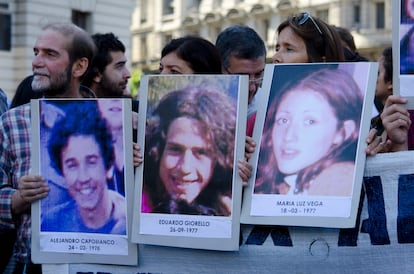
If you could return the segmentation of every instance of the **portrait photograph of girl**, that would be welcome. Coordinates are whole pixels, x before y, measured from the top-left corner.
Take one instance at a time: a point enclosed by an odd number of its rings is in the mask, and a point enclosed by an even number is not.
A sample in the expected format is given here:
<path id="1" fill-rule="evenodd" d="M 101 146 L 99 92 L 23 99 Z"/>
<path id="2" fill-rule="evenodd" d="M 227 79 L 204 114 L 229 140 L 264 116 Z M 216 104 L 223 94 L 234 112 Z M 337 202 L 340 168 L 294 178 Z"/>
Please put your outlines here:
<path id="1" fill-rule="evenodd" d="M 268 93 L 262 96 L 261 103 L 265 106 L 258 116 L 253 135 L 259 146 L 252 158 L 256 168 L 251 185 L 246 189 L 242 212 L 242 221 L 256 224 L 325 225 L 332 227 L 340 227 L 344 224 L 334 218 L 351 223 L 358 203 L 365 159 L 363 148 L 365 137 L 368 133 L 373 100 L 367 92 L 375 86 L 376 65 L 368 62 L 360 63 L 332 63 L 269 65 L 265 72 L 265 82 L 263 88 L 268 88 Z M 285 217 L 290 219 L 279 218 L 275 219 L 267 218 L 272 216 Z M 306 220 L 307 216 L 315 220 Z"/>
<path id="2" fill-rule="evenodd" d="M 403 0 L 399 1 L 396 1 L 392 11 L 393 11 L 393 18 L 397 18 L 393 24 L 393 33 L 397 34 L 398 39 L 394 39 L 392 47 L 395 48 L 395 57 L 393 58 L 394 68 L 400 68 L 398 69 L 394 69 L 394 78 L 400 80 L 395 82 L 399 87 L 394 87 L 394 93 L 397 93 L 402 96 L 410 98 L 409 107 L 412 108 L 413 103 L 411 99 L 414 96 L 413 93 L 412 87 L 414 83 L 414 20 L 414 0 Z"/>
<path id="3" fill-rule="evenodd" d="M 414 74 L 413 62 L 414 58 L 414 41 L 413 43 L 414 35 L 413 37 L 414 29 L 414 0 L 401 0 L 401 10 L 400 41 L 400 74 Z"/>
<path id="4" fill-rule="evenodd" d="M 340 69 L 318 69 L 294 84 L 287 83 L 288 88 L 274 93 L 270 103 L 264 127 L 254 192 L 266 194 L 351 196 L 355 156 L 359 131 L 363 100 L 362 94 L 357 84 L 349 74 Z"/>

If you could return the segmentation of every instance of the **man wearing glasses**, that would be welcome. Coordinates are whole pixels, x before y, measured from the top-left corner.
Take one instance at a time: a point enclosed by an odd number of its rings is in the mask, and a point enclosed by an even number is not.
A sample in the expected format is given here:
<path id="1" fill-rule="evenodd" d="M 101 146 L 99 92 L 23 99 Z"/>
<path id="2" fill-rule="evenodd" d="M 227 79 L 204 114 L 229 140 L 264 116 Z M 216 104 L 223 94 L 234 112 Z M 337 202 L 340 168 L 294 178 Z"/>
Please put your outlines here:
<path id="1" fill-rule="evenodd" d="M 252 167 L 248 162 L 250 156 L 255 150 L 256 143 L 252 137 L 257 109 L 255 96 L 262 83 L 263 79 L 266 57 L 266 48 L 264 42 L 256 32 L 250 27 L 239 25 L 235 25 L 227 28 L 219 34 L 215 43 L 220 53 L 222 64 L 222 72 L 225 74 L 243 74 L 249 76 L 248 114 L 247 115 L 246 137 L 245 152 L 245 161 L 239 164 L 239 171 L 243 174 L 242 178 L 245 186 L 247 182 L 251 175 Z"/>
<path id="2" fill-rule="evenodd" d="M 247 135 L 251 136 L 253 129 L 255 115 L 257 108 L 255 101 L 255 96 L 262 83 L 266 58 L 266 48 L 264 42 L 252 28 L 245 26 L 235 25 L 227 28 L 218 35 L 216 42 L 216 46 L 220 53 L 222 61 L 222 72 L 225 74 L 243 74 L 249 76 L 248 116 L 248 120 L 254 118 L 250 129 L 248 124 Z"/>

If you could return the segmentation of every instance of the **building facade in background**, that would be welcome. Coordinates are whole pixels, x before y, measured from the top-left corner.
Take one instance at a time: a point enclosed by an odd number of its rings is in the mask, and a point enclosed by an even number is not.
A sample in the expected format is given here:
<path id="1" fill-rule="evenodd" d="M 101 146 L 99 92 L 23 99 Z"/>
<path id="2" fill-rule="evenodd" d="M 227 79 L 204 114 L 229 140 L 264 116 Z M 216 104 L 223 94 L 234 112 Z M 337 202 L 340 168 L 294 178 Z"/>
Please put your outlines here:
<path id="1" fill-rule="evenodd" d="M 33 55 L 33 44 L 43 25 L 52 22 L 72 21 L 92 34 L 98 32 L 114 32 L 126 46 L 129 61 L 128 66 L 134 70 L 141 70 L 145 72 L 158 72 L 161 49 L 171 39 L 190 34 L 202 36 L 214 43 L 219 32 L 228 26 L 235 24 L 245 24 L 254 28 L 266 42 L 269 58 L 273 55 L 276 36 L 276 27 L 290 15 L 298 12 L 307 11 L 331 24 L 344 27 L 351 30 L 360 54 L 375 62 L 383 48 L 391 45 L 392 33 L 392 0 L 386 0 L 124 0 L 120 1 L 106 0 L 0 0 L 0 87 L 7 92 L 9 99 L 11 99 L 18 84 L 23 78 L 31 73 L 31 62 Z"/>
<path id="2" fill-rule="evenodd" d="M 44 25 L 54 22 L 72 22 L 83 28 L 91 34 L 98 32 L 114 32 L 125 45 L 127 50 L 127 56 L 129 56 L 131 46 L 130 31 L 131 18 L 135 5 L 135 0 L 125 0 L 119 1 L 103 0 L 0 0 L 0 87 L 5 90 L 10 101 L 18 84 L 23 78 L 31 73 L 31 62 L 33 58 L 33 47 L 36 38 Z"/>
<path id="3" fill-rule="evenodd" d="M 218 33 L 229 25 L 238 24 L 245 24 L 255 29 L 266 43 L 269 58 L 273 55 L 276 38 L 276 29 L 279 24 L 290 15 L 298 12 L 307 11 L 331 24 L 347 28 L 352 31 L 359 53 L 375 62 L 383 48 L 391 45 L 392 17 L 391 0 L 222 0 L 136 0 L 136 6 L 133 14 L 131 28 L 132 50 L 132 59 L 133 67 L 146 71 L 154 71 L 158 70 L 160 56 L 163 46 L 171 39 L 190 34 L 202 36 L 214 43 Z"/>

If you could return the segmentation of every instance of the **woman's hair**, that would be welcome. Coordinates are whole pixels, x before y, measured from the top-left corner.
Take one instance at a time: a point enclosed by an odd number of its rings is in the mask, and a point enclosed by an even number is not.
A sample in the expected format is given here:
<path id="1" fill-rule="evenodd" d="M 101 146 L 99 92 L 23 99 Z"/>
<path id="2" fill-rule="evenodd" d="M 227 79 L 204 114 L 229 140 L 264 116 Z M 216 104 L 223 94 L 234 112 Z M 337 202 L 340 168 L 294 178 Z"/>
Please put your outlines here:
<path id="1" fill-rule="evenodd" d="M 222 69 L 220 55 L 217 48 L 212 43 L 207 40 L 197 36 L 186 36 L 176 39 L 172 39 L 162 50 L 161 54 L 161 58 L 172 52 L 176 52 L 177 56 L 189 64 L 190 68 L 194 71 L 195 74 L 222 74 Z"/>
<path id="2" fill-rule="evenodd" d="M 353 52 L 356 52 L 357 50 L 354 40 L 354 38 L 349 29 L 343 27 L 332 25 L 334 28 L 338 33 L 342 42 Z"/>
<path id="3" fill-rule="evenodd" d="M 388 47 L 383 50 L 383 51 L 381 55 L 383 58 L 383 65 L 385 73 L 383 78 L 384 82 L 389 82 L 389 80 L 392 84 L 393 78 L 393 70 L 392 51 L 392 47 Z M 374 101 L 375 106 L 379 113 L 379 114 L 372 118 L 371 121 L 371 127 L 376 129 L 377 130 L 377 134 L 378 136 L 382 134 L 384 130 L 384 128 L 381 117 L 381 114 L 384 108 L 383 99 L 384 98 L 375 98 Z"/>
<path id="4" fill-rule="evenodd" d="M 285 27 L 290 27 L 294 32 L 297 35 L 304 41 L 309 59 L 309 63 L 318 62 L 332 62 L 345 61 L 344 53 L 340 37 L 338 33 L 334 28 L 335 27 L 329 25 L 317 17 L 313 17 L 308 13 L 300 13 L 290 16 L 278 26 L 277 31 L 278 35 Z"/>
<path id="5" fill-rule="evenodd" d="M 159 176 L 160 162 L 165 146 L 169 127 L 176 118 L 185 117 L 197 120 L 205 129 L 207 136 L 202 137 L 212 146 L 213 164 L 214 162 L 212 179 L 196 199 L 195 206 L 186 208 L 187 214 L 216 215 L 229 215 L 219 205 L 218 199 L 223 195 L 231 196 L 235 130 L 236 109 L 235 105 L 228 96 L 216 88 L 202 85 L 195 87 L 189 87 L 170 92 L 160 99 L 152 114 L 152 118 L 147 121 L 144 167 L 144 185 L 152 203 L 154 212 L 174 213 L 173 208 L 180 208 L 176 201 L 172 201 Z"/>
<path id="6" fill-rule="evenodd" d="M 392 47 L 388 47 L 384 49 L 382 53 L 383 59 L 383 63 L 385 71 L 384 80 L 386 82 L 391 81 L 392 84 L 393 78 L 393 66 L 392 51 Z"/>
<path id="7" fill-rule="evenodd" d="M 337 120 L 338 131 L 342 129 L 344 122 L 350 120 L 355 123 L 355 129 L 353 133 L 340 144 L 331 147 L 325 157 L 305 168 L 299 171 L 296 183 L 298 192 L 301 192 L 309 187 L 310 182 L 326 168 L 335 163 L 345 161 L 353 161 L 355 156 L 357 145 L 363 101 L 362 93 L 354 80 L 346 71 L 338 69 L 322 69 L 312 73 L 300 80 L 297 84 L 283 90 L 279 93 L 275 94 L 269 108 L 266 117 L 261 146 L 257 175 L 257 179 L 255 185 L 255 193 L 259 193 L 278 194 L 277 184 L 283 181 L 284 175 L 277 168 L 277 161 L 274 156 L 273 149 L 272 133 L 275 122 L 276 113 L 280 103 L 286 94 L 300 90 L 309 90 L 321 95 L 330 105 Z"/>

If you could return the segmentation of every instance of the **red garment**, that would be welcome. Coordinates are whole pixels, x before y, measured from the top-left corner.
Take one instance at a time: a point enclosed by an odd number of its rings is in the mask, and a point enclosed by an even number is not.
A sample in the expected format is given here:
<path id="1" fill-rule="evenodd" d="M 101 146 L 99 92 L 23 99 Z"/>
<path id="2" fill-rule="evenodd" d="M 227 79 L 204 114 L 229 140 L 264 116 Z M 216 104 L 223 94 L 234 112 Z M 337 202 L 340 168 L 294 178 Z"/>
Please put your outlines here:
<path id="1" fill-rule="evenodd" d="M 252 137 L 255 121 L 257 112 L 254 113 L 248 117 L 247 121 L 246 130 L 246 135 Z"/>
<path id="2" fill-rule="evenodd" d="M 151 213 L 152 211 L 152 206 L 150 201 L 145 192 L 143 192 L 141 198 L 141 204 L 142 204 L 141 208 L 141 212 L 144 213 Z"/>
<path id="3" fill-rule="evenodd" d="M 410 120 L 413 122 L 410 127 L 408 133 L 408 150 L 414 150 L 414 110 L 409 110 L 410 116 Z"/>

